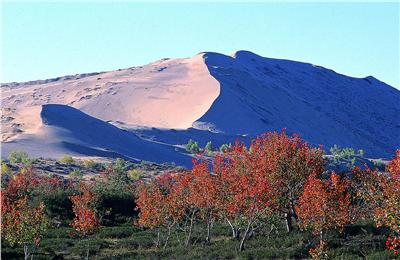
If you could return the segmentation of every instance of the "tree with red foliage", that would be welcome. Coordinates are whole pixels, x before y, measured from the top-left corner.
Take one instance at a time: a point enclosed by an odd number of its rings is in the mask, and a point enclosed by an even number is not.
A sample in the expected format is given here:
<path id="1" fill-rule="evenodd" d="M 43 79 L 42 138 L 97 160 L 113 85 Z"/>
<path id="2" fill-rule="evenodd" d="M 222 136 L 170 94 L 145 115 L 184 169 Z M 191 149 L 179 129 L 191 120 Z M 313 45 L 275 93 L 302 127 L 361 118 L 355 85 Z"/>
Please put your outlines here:
<path id="1" fill-rule="evenodd" d="M 310 175 L 306 184 L 305 183 L 304 191 L 299 200 L 297 211 L 299 215 L 300 223 L 300 227 L 304 229 L 308 229 L 313 231 L 313 233 L 320 236 L 320 245 L 323 244 L 324 238 L 324 232 L 328 230 L 335 229 L 341 231 L 350 221 L 350 196 L 348 192 L 349 181 L 341 178 L 337 174 L 333 172 L 330 177 L 330 180 L 323 180 L 319 178 L 314 174 Z"/>
<path id="2" fill-rule="evenodd" d="M 23 246 L 25 257 L 25 259 L 32 258 L 35 251 L 39 245 L 44 232 L 48 227 L 48 220 L 44 212 L 45 207 L 43 202 L 35 202 L 33 199 L 33 194 L 38 185 L 41 183 L 41 177 L 35 174 L 31 168 L 29 168 L 14 175 L 5 188 L 1 192 L 1 231 L 2 237 L 12 245 L 18 244 Z"/>
<path id="3" fill-rule="evenodd" d="M 75 216 L 71 225 L 82 237 L 86 237 L 95 233 L 95 232 L 99 226 L 99 219 L 96 213 L 95 209 L 95 205 L 97 198 L 91 190 L 89 185 L 83 182 L 81 182 L 79 186 L 79 194 L 71 196 L 70 199 L 73 205 L 73 211 Z M 89 256 L 89 246 L 86 253 L 86 260 Z"/>
<path id="4" fill-rule="evenodd" d="M 4 239 L 9 242 L 11 246 L 17 244 L 23 246 L 25 257 L 25 259 L 33 258 L 33 254 L 39 245 L 43 234 L 48 229 L 48 220 L 44 212 L 44 205 L 42 202 L 37 206 L 32 205 L 28 200 L 28 196 L 23 198 L 19 199 L 10 205 L 4 201 L 2 201 L 2 217 L 1 215 L 2 225 L 1 232 Z"/>
<path id="5" fill-rule="evenodd" d="M 175 198 L 179 203 L 180 208 L 183 209 L 183 215 L 180 228 L 185 234 L 185 241 L 184 243 L 185 247 L 189 246 L 192 237 L 193 227 L 199 210 L 193 202 L 195 195 L 191 194 L 196 190 L 192 187 L 195 180 L 194 176 L 191 172 L 187 172 L 177 175 L 175 179 L 176 181 L 171 193 L 171 197 Z"/>
<path id="6" fill-rule="evenodd" d="M 377 207 L 375 211 L 375 221 L 378 227 L 383 226 L 389 227 L 393 234 L 392 237 L 388 237 L 387 244 L 387 248 L 397 254 L 399 249 L 400 229 L 400 150 L 397 150 L 395 158 L 388 164 L 387 169 L 389 173 L 389 176 L 381 178 L 381 183 L 383 191 L 382 198 L 383 203 L 382 203 L 381 207 Z"/>
<path id="7" fill-rule="evenodd" d="M 389 163 L 387 168 L 388 170 L 391 174 L 394 179 L 399 180 L 400 178 L 400 149 L 396 151 L 396 157 Z"/>
<path id="8" fill-rule="evenodd" d="M 184 210 L 184 206 L 179 197 L 173 193 L 172 189 L 177 177 L 172 174 L 164 174 L 148 184 L 142 183 L 138 188 L 138 194 L 136 202 L 137 203 L 137 207 L 140 211 L 137 223 L 141 226 L 151 228 L 157 228 L 157 237 L 156 246 L 159 247 L 161 243 L 161 236 L 160 227 L 166 227 L 168 231 L 164 243 L 164 247 L 166 247 L 171 234 L 171 230 L 183 217 L 185 213 Z"/>
<path id="9" fill-rule="evenodd" d="M 324 161 L 322 156 L 323 152 L 321 148 L 312 148 L 306 143 L 302 141 L 299 135 L 288 136 L 284 129 L 281 133 L 273 132 L 262 135 L 252 142 L 250 149 L 254 155 L 253 162 L 257 165 L 256 168 L 264 173 L 264 178 L 268 180 L 270 186 L 272 197 L 276 212 L 284 218 L 286 222 L 287 231 L 290 232 L 293 228 L 292 219 L 297 219 L 297 213 L 295 207 L 299 198 L 303 191 L 304 185 L 310 175 L 313 173 L 319 176 L 324 171 Z"/>
<path id="10" fill-rule="evenodd" d="M 242 227 L 244 232 L 240 240 L 239 247 L 240 251 L 244 249 L 245 242 L 248 238 L 254 224 L 266 215 L 270 214 L 271 206 L 271 194 L 268 180 L 265 178 L 264 173 L 258 166 L 257 162 L 257 150 L 246 149 L 245 145 L 237 141 L 230 151 L 225 153 L 223 158 L 218 156 L 214 164 L 214 172 L 220 177 L 219 197 L 222 210 L 224 217 L 230 225 L 234 236 L 239 238 L 239 231 Z"/>
<path id="11" fill-rule="evenodd" d="M 364 170 L 358 167 L 354 168 L 351 175 L 350 189 L 351 207 L 351 218 L 352 224 L 360 220 L 374 220 L 374 213 L 377 208 L 382 206 L 383 200 L 383 195 L 382 178 L 386 178 L 377 170 L 379 169 L 372 170 L 368 167 L 366 165 Z"/>
<path id="12" fill-rule="evenodd" d="M 209 170 L 207 161 L 194 159 L 193 162 L 193 167 L 191 172 L 192 176 L 192 180 L 190 183 L 186 182 L 188 190 L 189 197 L 188 198 L 188 204 L 193 206 L 191 207 L 197 210 L 197 214 L 200 219 L 205 221 L 207 227 L 207 231 L 206 242 L 209 243 L 211 242 L 211 231 L 213 224 L 219 217 L 220 203 L 219 187 L 220 183 L 216 175 L 211 174 L 210 170 Z"/>

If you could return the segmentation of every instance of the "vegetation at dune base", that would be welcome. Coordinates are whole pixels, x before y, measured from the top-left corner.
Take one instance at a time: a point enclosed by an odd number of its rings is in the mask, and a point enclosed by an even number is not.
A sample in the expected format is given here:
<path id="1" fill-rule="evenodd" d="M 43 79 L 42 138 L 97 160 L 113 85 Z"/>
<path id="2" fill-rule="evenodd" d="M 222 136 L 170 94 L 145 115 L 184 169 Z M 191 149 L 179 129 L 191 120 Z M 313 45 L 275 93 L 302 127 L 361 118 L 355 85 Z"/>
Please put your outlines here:
<path id="1" fill-rule="evenodd" d="M 7 172 L 2 174 L 1 209 L 2 259 L 64 259 L 156 258 L 179 259 L 218 258 L 267 259 L 271 258 L 300 259 L 308 258 L 323 259 L 385 259 L 398 257 L 400 246 L 400 149 L 384 171 L 367 167 L 352 167 L 348 172 L 338 173 L 327 171 L 322 149 L 309 146 L 296 135 L 289 136 L 284 132 L 273 132 L 258 137 L 248 146 L 238 142 L 222 152 L 213 152 L 213 158 L 197 156 L 191 170 L 169 172 L 153 178 L 142 178 L 146 174 L 141 170 L 127 168 L 128 163 L 121 159 L 102 167 L 91 162 L 82 166 L 92 169 L 101 169 L 96 179 L 84 179 L 79 175 L 67 179 L 54 175 L 38 174 L 32 163 L 27 163 L 23 170 L 13 171 L 13 164 L 7 161 Z M 351 150 L 346 150 L 344 157 L 353 156 Z"/>
<path id="2" fill-rule="evenodd" d="M 191 153 L 196 154 L 200 152 L 200 148 L 199 147 L 198 142 L 195 141 L 191 139 L 189 139 L 188 143 L 186 145 L 186 150 Z"/>

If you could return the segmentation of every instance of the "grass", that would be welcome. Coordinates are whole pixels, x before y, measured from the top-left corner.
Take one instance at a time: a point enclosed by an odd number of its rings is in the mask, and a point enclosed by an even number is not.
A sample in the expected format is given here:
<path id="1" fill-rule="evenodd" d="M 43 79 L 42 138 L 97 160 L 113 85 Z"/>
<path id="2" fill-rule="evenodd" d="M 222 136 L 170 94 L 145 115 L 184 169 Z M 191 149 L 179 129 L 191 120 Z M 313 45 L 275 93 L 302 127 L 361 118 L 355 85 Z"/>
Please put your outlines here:
<path id="1" fill-rule="evenodd" d="M 34 259 L 81 259 L 85 254 L 87 246 L 90 246 L 90 259 L 158 259 L 162 258 L 173 259 L 296 259 L 308 258 L 308 250 L 317 243 L 317 239 L 308 232 L 295 231 L 289 234 L 281 231 L 267 235 L 267 231 L 262 231 L 248 241 L 246 248 L 242 253 L 236 250 L 238 242 L 230 237 L 230 229 L 218 223 L 213 230 L 213 236 L 211 244 L 204 243 L 205 234 L 200 224 L 195 227 L 193 239 L 194 244 L 186 248 L 179 243 L 176 234 L 172 236 L 168 245 L 165 249 L 155 248 L 154 243 L 156 236 L 155 231 L 142 229 L 129 224 L 120 226 L 101 227 L 95 236 L 87 239 L 74 238 L 70 235 L 73 230 L 69 227 L 52 228 L 46 233 L 36 254 Z M 388 259 L 394 256 L 385 250 L 385 242 L 388 230 L 374 228 L 366 224 L 360 224 L 347 229 L 341 234 L 332 232 L 328 234 L 329 245 L 330 249 L 329 254 L 332 259 Z M 12 248 L 3 241 L 2 248 L 2 259 L 19 259 L 23 256 L 21 248 Z M 184 234 L 179 234 L 182 240 Z"/>

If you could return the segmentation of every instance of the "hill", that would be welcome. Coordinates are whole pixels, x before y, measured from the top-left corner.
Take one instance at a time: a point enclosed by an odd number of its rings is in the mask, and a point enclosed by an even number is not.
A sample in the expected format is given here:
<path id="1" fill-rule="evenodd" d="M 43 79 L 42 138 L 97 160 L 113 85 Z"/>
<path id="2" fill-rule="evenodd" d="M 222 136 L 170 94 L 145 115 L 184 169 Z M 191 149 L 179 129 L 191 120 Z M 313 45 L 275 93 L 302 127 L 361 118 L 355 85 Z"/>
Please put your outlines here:
<path id="1" fill-rule="evenodd" d="M 247 51 L 239 51 L 231 56 L 210 52 L 200 53 L 190 58 L 178 59 L 164 59 L 142 66 L 107 72 L 91 73 L 23 83 L 6 83 L 1 85 L 2 97 L 2 156 L 6 156 L 11 150 L 25 150 L 33 156 L 47 156 L 58 158 L 65 154 L 80 156 L 126 157 L 135 160 L 149 160 L 157 162 L 174 162 L 180 165 L 189 165 L 192 156 L 181 148 L 190 139 L 197 140 L 202 147 L 207 141 L 212 140 L 215 148 L 239 138 L 247 143 L 255 135 L 269 131 L 279 131 L 286 127 L 288 133 L 298 133 L 310 143 L 328 148 L 334 145 L 364 150 L 368 158 L 391 158 L 396 148 L 400 147 L 400 91 L 372 77 L 360 78 L 349 77 L 319 66 L 295 61 L 265 58 Z"/>

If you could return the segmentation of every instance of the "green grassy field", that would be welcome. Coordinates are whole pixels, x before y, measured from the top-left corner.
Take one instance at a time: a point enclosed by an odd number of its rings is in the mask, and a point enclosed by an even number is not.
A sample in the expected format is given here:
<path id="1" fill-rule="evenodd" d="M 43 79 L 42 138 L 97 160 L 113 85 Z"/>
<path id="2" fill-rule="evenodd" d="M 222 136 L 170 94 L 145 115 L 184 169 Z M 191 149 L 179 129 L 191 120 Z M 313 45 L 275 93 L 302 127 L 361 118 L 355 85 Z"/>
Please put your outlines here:
<path id="1" fill-rule="evenodd" d="M 236 250 L 238 242 L 230 237 L 230 231 L 227 226 L 219 225 L 215 226 L 213 230 L 214 237 L 210 245 L 203 242 L 205 237 L 204 230 L 197 224 L 191 244 L 187 249 L 178 242 L 183 239 L 183 234 L 173 234 L 166 248 L 156 248 L 154 242 L 156 238 L 156 232 L 152 230 L 144 230 L 128 224 L 126 225 L 100 228 L 96 235 L 88 239 L 83 239 L 71 237 L 73 229 L 69 227 L 52 228 L 46 234 L 38 250 L 35 255 L 35 259 L 80 259 L 85 256 L 87 245 L 90 249 L 90 259 L 224 259 L 303 259 L 308 257 L 308 250 L 318 242 L 310 233 L 297 231 L 288 234 L 281 230 L 269 233 L 269 227 L 262 230 L 248 241 L 246 248 L 242 253 Z M 369 225 L 358 225 L 347 228 L 342 234 L 336 233 L 329 233 L 329 256 L 333 259 L 386 259 L 393 258 L 392 254 L 385 250 L 385 245 L 387 230 L 374 228 Z M 22 248 L 11 248 L 3 240 L 2 247 L 2 259 L 19 259 L 23 258 Z"/>

